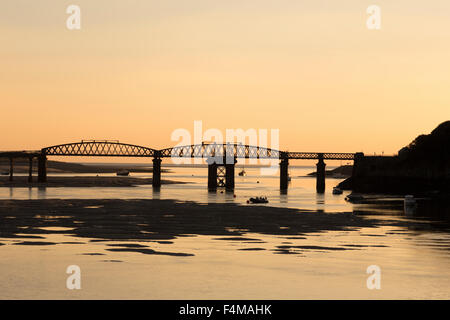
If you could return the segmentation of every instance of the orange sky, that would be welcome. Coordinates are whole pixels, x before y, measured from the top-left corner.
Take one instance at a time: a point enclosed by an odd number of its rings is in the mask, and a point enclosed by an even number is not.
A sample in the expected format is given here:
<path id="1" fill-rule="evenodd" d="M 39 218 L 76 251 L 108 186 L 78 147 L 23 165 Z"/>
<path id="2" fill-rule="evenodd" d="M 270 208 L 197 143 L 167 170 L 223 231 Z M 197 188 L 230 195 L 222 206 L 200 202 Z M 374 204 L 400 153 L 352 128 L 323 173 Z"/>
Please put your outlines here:
<path id="1" fill-rule="evenodd" d="M 450 116 L 450 2 L 442 0 L 376 1 L 382 10 L 382 29 L 377 31 L 366 29 L 366 8 L 373 3 L 359 0 L 326 1 L 256 0 L 86 1 L 32 1 L 16 0 L 0 3 L 0 91 L 2 124 L 0 150 L 34 149 L 84 139 L 112 139 L 157 148 L 172 146 L 171 133 L 178 128 L 193 130 L 193 120 L 202 120 L 204 128 L 233 129 L 280 129 L 280 148 L 295 151 L 394 153 L 420 133 L 427 133 Z M 70 4 L 80 5 L 82 12 L 81 30 L 66 30 L 66 7 Z"/>

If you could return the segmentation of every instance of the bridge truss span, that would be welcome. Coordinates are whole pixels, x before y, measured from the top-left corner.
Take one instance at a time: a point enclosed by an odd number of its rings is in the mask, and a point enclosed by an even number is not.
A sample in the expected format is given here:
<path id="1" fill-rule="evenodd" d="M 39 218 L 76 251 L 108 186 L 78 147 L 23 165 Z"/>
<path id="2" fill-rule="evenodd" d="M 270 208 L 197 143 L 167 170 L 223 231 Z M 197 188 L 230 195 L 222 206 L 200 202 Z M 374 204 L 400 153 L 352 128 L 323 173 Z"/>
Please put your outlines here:
<path id="1" fill-rule="evenodd" d="M 184 146 L 178 146 L 160 150 L 159 157 L 192 158 L 228 157 L 251 159 L 278 159 L 284 157 L 285 153 L 278 150 L 256 146 L 237 144 L 218 144 L 212 143 L 208 144 L 200 144 Z"/>
<path id="2" fill-rule="evenodd" d="M 312 160 L 321 158 L 329 160 L 354 160 L 356 154 L 352 153 L 326 153 L 304 152 L 287 152 L 286 154 L 288 159 L 297 159 L 299 160 L 303 159 L 308 160 Z"/>
<path id="3" fill-rule="evenodd" d="M 158 154 L 156 150 L 147 147 L 117 142 L 119 141 L 97 140 L 84 140 L 80 142 L 57 145 L 45 148 L 43 148 L 41 152 L 46 155 L 59 156 L 103 156 L 126 157 L 154 157 Z"/>

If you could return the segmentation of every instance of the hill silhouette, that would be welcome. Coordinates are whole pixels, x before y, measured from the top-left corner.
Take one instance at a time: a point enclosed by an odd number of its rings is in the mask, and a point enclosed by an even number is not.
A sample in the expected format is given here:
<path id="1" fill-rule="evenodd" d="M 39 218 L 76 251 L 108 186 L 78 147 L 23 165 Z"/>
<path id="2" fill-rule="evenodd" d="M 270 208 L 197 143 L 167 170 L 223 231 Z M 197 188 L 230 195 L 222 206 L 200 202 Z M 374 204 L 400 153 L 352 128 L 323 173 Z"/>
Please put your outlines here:
<path id="1" fill-rule="evenodd" d="M 450 120 L 442 123 L 429 134 L 424 134 L 420 135 L 406 147 L 402 148 L 399 152 L 399 157 L 404 160 L 417 160 L 421 159 L 436 160 L 441 160 L 450 159 Z"/>
<path id="2" fill-rule="evenodd" d="M 415 194 L 435 194 L 439 193 L 448 194 L 450 191 L 450 121 L 445 121 L 438 126 L 429 134 L 423 134 L 418 136 L 408 145 L 403 148 L 398 152 L 398 156 L 365 156 L 355 163 L 352 176 L 338 186 L 344 189 L 350 189 L 356 192 L 374 193 Z"/>

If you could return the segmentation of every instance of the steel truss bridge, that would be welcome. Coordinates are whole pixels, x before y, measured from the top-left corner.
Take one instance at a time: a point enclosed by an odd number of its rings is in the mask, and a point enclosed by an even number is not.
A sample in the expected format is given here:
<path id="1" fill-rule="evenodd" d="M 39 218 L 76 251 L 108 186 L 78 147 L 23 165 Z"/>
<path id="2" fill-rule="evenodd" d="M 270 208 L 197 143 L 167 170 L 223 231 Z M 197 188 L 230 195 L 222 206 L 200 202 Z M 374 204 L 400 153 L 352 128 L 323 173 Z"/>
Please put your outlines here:
<path id="1" fill-rule="evenodd" d="M 190 158 L 229 157 L 251 159 L 317 159 L 321 158 L 331 160 L 354 160 L 355 153 L 339 153 L 297 152 L 280 151 L 274 149 L 256 146 L 237 144 L 225 144 L 207 143 L 172 147 L 159 150 L 147 147 L 113 141 L 84 140 L 80 142 L 57 145 L 41 149 L 42 153 L 49 156 L 79 156 L 126 157 L 181 158 L 185 157 Z"/>
<path id="2" fill-rule="evenodd" d="M 148 147 L 108 140 L 83 140 L 79 142 L 63 144 L 43 148 L 39 151 L 18 151 L 0 152 L 0 158 L 10 158 L 10 180 L 13 180 L 13 158 L 26 158 L 30 159 L 29 170 L 29 181 L 32 182 L 32 172 L 33 158 L 38 158 L 38 181 L 45 183 L 47 179 L 46 166 L 47 156 L 87 156 L 110 157 L 144 157 L 153 158 L 153 187 L 161 187 L 161 158 L 203 158 L 207 160 L 208 166 L 208 189 L 215 189 L 219 186 L 224 186 L 228 189 L 234 189 L 234 170 L 236 159 L 271 159 L 279 161 L 280 171 L 280 190 L 286 190 L 288 185 L 288 166 L 289 160 L 302 159 L 306 160 L 317 159 L 317 191 L 322 193 L 325 189 L 325 165 L 324 160 L 346 160 L 355 161 L 364 154 L 351 153 L 303 152 L 295 152 L 283 151 L 262 147 L 249 145 L 225 143 L 221 144 L 213 143 L 206 143 L 172 147 L 159 150 Z"/>

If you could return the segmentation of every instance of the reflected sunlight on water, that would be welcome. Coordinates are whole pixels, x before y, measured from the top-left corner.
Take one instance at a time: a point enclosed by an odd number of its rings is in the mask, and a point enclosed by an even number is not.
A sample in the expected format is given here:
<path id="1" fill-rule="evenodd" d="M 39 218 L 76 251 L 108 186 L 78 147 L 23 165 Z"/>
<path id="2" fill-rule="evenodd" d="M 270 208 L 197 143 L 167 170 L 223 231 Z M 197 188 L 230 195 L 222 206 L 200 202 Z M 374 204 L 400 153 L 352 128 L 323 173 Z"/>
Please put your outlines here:
<path id="1" fill-rule="evenodd" d="M 151 186 L 108 188 L 53 188 L 39 189 L 17 188 L 0 188 L 0 199 L 175 199 L 179 201 L 195 201 L 201 203 L 234 203 L 244 205 L 249 197 L 263 195 L 269 198 L 270 206 L 296 208 L 327 212 L 336 217 L 342 212 L 348 212 L 345 217 L 362 220 L 349 228 L 314 228 L 315 220 L 303 220 L 305 225 L 291 223 L 283 213 L 275 217 L 274 224 L 265 225 L 265 220 L 249 222 L 243 217 L 236 218 L 240 225 L 216 212 L 209 217 L 195 214 L 195 221 L 190 222 L 190 215 L 166 209 L 158 216 L 152 210 L 147 217 L 139 213 L 119 211 L 114 216 L 106 204 L 82 203 L 83 208 L 91 211 L 73 216 L 67 212 L 58 212 L 50 207 L 24 214 L 13 211 L 0 213 L 3 219 L 0 237 L 0 298 L 137 299 L 293 299 L 354 298 L 359 299 L 428 298 L 447 299 L 450 291 L 450 234 L 446 226 L 414 215 L 404 216 L 401 206 L 355 206 L 345 201 L 345 195 L 331 195 L 331 188 L 342 180 L 327 179 L 327 192 L 323 195 L 315 194 L 315 178 L 299 178 L 314 170 L 310 168 L 291 168 L 292 180 L 286 195 L 278 191 L 278 176 L 260 177 L 256 168 L 245 168 L 249 176 L 236 178 L 236 189 L 234 193 L 209 193 L 206 189 L 206 168 L 171 168 L 173 172 L 162 174 L 165 179 L 191 182 L 187 184 L 163 185 L 159 192 L 153 191 Z M 80 265 L 83 275 L 82 290 L 67 290 L 65 286 L 67 265 Z M 382 271 L 382 290 L 369 290 L 366 286 L 366 270 L 369 265 L 379 265 Z M 121 239 L 104 237 L 111 230 L 122 230 Z M 218 231 L 202 232 L 199 225 L 208 225 Z M 147 174 L 132 174 L 141 177 L 152 177 Z M 331 220 L 330 215 L 324 215 L 322 219 Z M 168 227 L 170 233 L 160 233 Z"/>
<path id="2" fill-rule="evenodd" d="M 290 173 L 292 180 L 289 186 L 289 190 L 285 195 L 279 191 L 279 179 L 278 175 L 266 176 L 261 176 L 259 168 L 246 168 L 247 176 L 243 177 L 236 175 L 236 188 L 234 192 L 235 198 L 232 193 L 219 190 L 215 194 L 207 191 L 207 168 L 171 168 L 169 173 L 163 173 L 162 179 L 189 182 L 189 184 L 167 184 L 162 186 L 160 191 L 154 191 L 151 185 L 144 185 L 136 187 L 104 187 L 74 188 L 69 187 L 59 188 L 0 188 L 0 199 L 112 199 L 116 198 L 125 199 L 171 199 L 195 201 L 202 203 L 239 203 L 244 204 L 251 197 L 263 195 L 267 196 L 271 206 L 285 207 L 332 211 L 351 211 L 353 206 L 344 200 L 347 191 L 342 195 L 333 195 L 330 190 L 343 179 L 327 179 L 327 192 L 323 195 L 318 195 L 315 191 L 315 178 L 305 177 L 308 173 L 315 171 L 314 167 L 291 168 Z M 131 173 L 131 177 L 152 178 L 151 174 Z M 92 174 L 78 174 L 75 176 L 92 176 Z M 100 176 L 114 176 L 114 174 L 100 174 Z"/>

